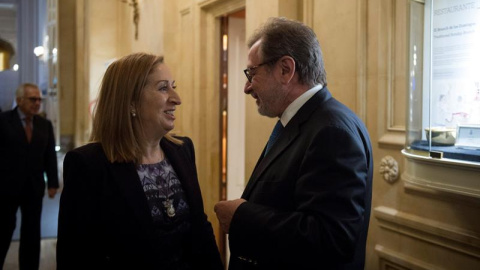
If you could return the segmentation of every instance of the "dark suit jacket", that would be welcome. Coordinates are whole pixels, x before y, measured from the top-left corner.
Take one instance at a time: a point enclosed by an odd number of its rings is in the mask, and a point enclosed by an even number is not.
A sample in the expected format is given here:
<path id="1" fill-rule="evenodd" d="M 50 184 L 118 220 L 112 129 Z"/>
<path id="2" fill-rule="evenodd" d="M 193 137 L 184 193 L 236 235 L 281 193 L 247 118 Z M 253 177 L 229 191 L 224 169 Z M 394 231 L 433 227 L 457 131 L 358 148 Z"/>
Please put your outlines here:
<path id="1" fill-rule="evenodd" d="M 33 188 L 34 192 L 39 196 L 43 196 L 45 188 L 44 172 L 47 175 L 49 188 L 58 188 L 59 184 L 58 180 L 57 159 L 55 149 L 55 139 L 52 125 L 50 121 L 40 116 L 34 116 L 32 121 L 33 129 L 31 143 L 27 142 L 26 135 L 17 111 L 18 107 L 12 110 L 0 113 L 0 196 L 3 198 L 18 199 L 22 191 L 26 187 Z"/>
<path id="2" fill-rule="evenodd" d="M 155 248 L 158 244 L 154 243 L 154 228 L 149 207 L 134 164 L 130 163 L 112 163 L 108 161 L 100 144 L 92 143 L 68 152 L 64 161 L 64 187 L 61 197 L 59 218 L 57 252 L 57 269 L 164 269 Z M 183 145 L 176 145 L 166 139 L 162 139 L 161 146 L 177 174 L 186 195 L 190 209 L 192 226 L 191 245 L 189 253 L 194 269 L 223 269 L 212 228 L 204 212 L 202 199 L 197 177 L 193 145 L 190 139 L 183 137 L 177 137 L 184 141 Z"/>
<path id="3" fill-rule="evenodd" d="M 267 155 L 259 160 L 242 196 L 247 202 L 240 205 L 232 219 L 229 235 L 231 256 L 229 269 L 364 269 L 365 247 L 370 214 L 373 164 L 370 140 L 366 128 L 353 112 L 332 97 L 325 87 L 307 101 L 290 121 Z"/>

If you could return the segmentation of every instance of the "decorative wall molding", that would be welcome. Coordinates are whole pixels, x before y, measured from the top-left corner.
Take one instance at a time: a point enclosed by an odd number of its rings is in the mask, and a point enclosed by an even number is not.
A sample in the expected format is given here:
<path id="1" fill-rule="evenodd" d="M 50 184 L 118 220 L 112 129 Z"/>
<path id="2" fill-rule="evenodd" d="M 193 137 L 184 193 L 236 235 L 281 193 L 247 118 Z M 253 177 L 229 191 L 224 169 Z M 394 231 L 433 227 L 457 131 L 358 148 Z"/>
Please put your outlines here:
<path id="1" fill-rule="evenodd" d="M 384 148 L 388 148 L 397 149 L 399 150 L 404 148 L 406 139 L 405 136 L 405 132 L 401 132 L 395 131 L 397 132 L 389 131 L 391 132 L 386 131 L 380 138 L 378 142 L 380 147 Z"/>
<path id="2" fill-rule="evenodd" d="M 480 234 L 454 226 L 433 220 L 418 216 L 399 211 L 395 209 L 383 206 L 374 208 L 374 215 L 377 219 L 380 227 L 394 232 L 412 237 L 417 239 L 462 253 L 480 259 Z"/>
<path id="3" fill-rule="evenodd" d="M 388 55 L 390 60 L 387 66 L 388 89 L 387 104 L 387 131 L 405 132 L 405 113 L 407 106 L 405 96 L 408 84 L 408 77 L 407 79 L 408 69 L 407 60 L 408 50 L 407 46 L 400 41 L 408 40 L 408 25 L 406 21 L 409 13 L 408 5 L 408 1 L 400 0 L 389 0 L 390 4 L 388 4 L 391 15 L 388 27 L 389 28 L 388 41 L 389 46 Z"/>
<path id="4" fill-rule="evenodd" d="M 314 3 L 316 3 L 312 0 L 303 0 L 303 9 L 302 11 L 303 23 L 308 26 L 313 28 L 314 18 Z"/>
<path id="5" fill-rule="evenodd" d="M 90 41 L 90 27 L 88 18 L 90 18 L 90 1 L 78 0 L 75 4 L 76 19 L 75 23 L 76 29 L 76 45 L 75 66 L 76 90 L 74 99 L 76 104 L 75 114 L 74 141 L 75 148 L 87 143 L 90 135 L 90 115 L 84 112 L 88 112 L 89 96 L 90 66 L 89 61 L 90 51 L 89 47 Z"/>
<path id="6" fill-rule="evenodd" d="M 380 270 L 407 270 L 405 269 L 414 270 L 438 270 L 442 269 L 427 263 L 403 254 L 384 247 L 378 244 L 374 247 L 379 257 L 380 265 Z"/>
<path id="7" fill-rule="evenodd" d="M 189 7 L 191 6 L 180 9 L 180 11 L 179 12 L 181 16 L 185 16 L 191 13 L 191 7 Z"/>
<path id="8" fill-rule="evenodd" d="M 356 44 L 358 60 L 357 58 L 357 90 L 356 107 L 357 105 L 356 113 L 365 124 L 367 124 L 367 65 L 368 61 L 367 54 L 368 56 L 367 33 L 368 33 L 367 28 L 367 0 L 356 0 L 357 8 L 357 24 L 356 22 L 357 30 L 357 40 Z"/>
<path id="9" fill-rule="evenodd" d="M 391 0 L 386 0 L 382 2 L 382 13 L 381 22 L 385 25 L 380 28 L 381 32 L 379 42 L 381 42 L 379 56 L 379 71 L 382 75 L 379 82 L 379 104 L 385 104 L 383 108 L 380 108 L 379 117 L 380 132 L 379 137 L 379 145 L 383 148 L 390 148 L 401 149 L 405 143 L 405 120 L 404 116 L 406 108 L 406 98 L 398 98 L 405 94 L 406 88 L 408 84 L 407 77 L 408 71 L 407 64 L 407 49 L 398 41 L 406 40 L 407 26 L 408 24 L 401 20 L 407 20 L 406 11 L 407 1 Z"/>
<path id="10" fill-rule="evenodd" d="M 420 185 L 415 182 L 409 181 L 402 175 L 403 183 L 404 188 L 406 193 L 415 194 L 419 196 L 428 197 L 450 202 L 451 203 L 466 203 L 476 205 L 478 205 L 478 198 L 473 197 L 455 193 L 439 189 L 436 189 L 432 186 L 425 183 Z"/>
<path id="11" fill-rule="evenodd" d="M 379 171 L 382 176 L 384 180 L 390 183 L 394 183 L 398 178 L 399 174 L 398 163 L 393 157 L 389 156 L 385 156 L 381 161 Z"/>
<path id="12" fill-rule="evenodd" d="M 202 1 L 198 1 L 198 5 L 203 8 L 210 8 L 212 6 L 217 5 L 222 1 L 220 0 L 204 0 Z"/>
<path id="13" fill-rule="evenodd" d="M 198 4 L 200 8 L 204 10 L 209 12 L 213 17 L 216 17 L 221 16 L 227 14 L 224 12 L 229 11 L 227 12 L 232 13 L 234 12 L 245 8 L 246 4 L 246 0 L 231 0 L 227 1 L 217 0 L 208 0 L 201 2 Z"/>

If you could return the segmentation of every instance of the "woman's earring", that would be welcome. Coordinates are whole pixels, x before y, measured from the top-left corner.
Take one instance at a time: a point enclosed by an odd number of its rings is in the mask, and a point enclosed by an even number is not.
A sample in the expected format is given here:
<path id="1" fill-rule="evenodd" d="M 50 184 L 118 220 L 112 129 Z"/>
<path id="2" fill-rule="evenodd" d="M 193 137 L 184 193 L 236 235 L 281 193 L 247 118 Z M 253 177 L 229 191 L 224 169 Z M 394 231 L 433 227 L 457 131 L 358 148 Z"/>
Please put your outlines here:
<path id="1" fill-rule="evenodd" d="M 134 117 L 136 117 L 136 113 L 135 110 L 132 110 L 131 112 L 131 116 Z"/>

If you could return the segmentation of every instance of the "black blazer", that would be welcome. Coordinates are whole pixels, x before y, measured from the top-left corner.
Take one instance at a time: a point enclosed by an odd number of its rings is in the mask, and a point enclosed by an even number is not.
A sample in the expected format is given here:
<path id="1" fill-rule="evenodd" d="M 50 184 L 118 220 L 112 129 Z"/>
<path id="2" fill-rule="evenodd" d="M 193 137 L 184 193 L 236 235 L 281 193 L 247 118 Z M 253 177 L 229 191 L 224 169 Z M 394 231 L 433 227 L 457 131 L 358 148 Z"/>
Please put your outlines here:
<path id="1" fill-rule="evenodd" d="M 44 172 L 47 176 L 49 188 L 58 188 L 59 184 L 58 179 L 57 159 L 55 149 L 55 139 L 52 125 L 50 121 L 38 115 L 34 116 L 32 120 L 33 128 L 32 138 L 30 143 L 28 143 L 25 132 L 16 107 L 15 109 L 0 113 L 0 196 L 3 198 L 18 198 L 24 188 L 28 187 L 33 189 L 38 196 L 43 196 L 45 189 L 45 185 Z"/>
<path id="2" fill-rule="evenodd" d="M 332 97 L 325 87 L 307 101 L 290 121 L 264 159 L 262 154 L 246 187 L 242 196 L 247 202 L 240 205 L 232 219 L 229 237 L 231 254 L 230 269 L 364 269 L 365 249 L 370 214 L 373 164 L 371 147 L 368 132 L 362 123 L 353 112 Z"/>
<path id="3" fill-rule="evenodd" d="M 154 228 L 148 205 L 134 163 L 112 163 L 108 161 L 100 144 L 92 143 L 68 152 L 64 161 L 64 188 L 61 196 L 59 218 L 57 250 L 57 269 L 162 269 L 162 263 L 154 249 Z M 190 259 L 196 269 L 223 269 L 211 224 L 207 221 L 207 217 L 204 213 L 203 203 L 197 177 L 193 144 L 189 138 L 179 137 L 185 144 L 177 145 L 165 139 L 161 139 L 161 146 L 176 172 L 181 182 L 189 204 L 192 221 L 192 229 Z"/>

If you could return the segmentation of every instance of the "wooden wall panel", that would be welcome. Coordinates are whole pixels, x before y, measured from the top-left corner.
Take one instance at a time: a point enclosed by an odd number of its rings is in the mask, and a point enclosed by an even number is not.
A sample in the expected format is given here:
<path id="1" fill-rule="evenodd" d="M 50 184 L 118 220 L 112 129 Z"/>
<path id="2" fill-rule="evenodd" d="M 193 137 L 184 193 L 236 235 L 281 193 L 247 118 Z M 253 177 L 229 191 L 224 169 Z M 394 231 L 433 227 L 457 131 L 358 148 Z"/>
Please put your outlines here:
<path id="1" fill-rule="evenodd" d="M 457 188 L 460 184 L 468 181 L 467 177 L 475 174 L 474 170 L 467 168 L 456 168 L 445 162 L 430 162 L 436 164 L 431 169 L 427 168 L 430 163 L 419 159 L 413 162 L 411 157 L 405 158 L 400 151 L 405 147 L 405 142 L 408 88 L 408 45 L 410 33 L 409 17 L 410 0 L 368 0 L 368 89 L 373 92 L 368 99 L 369 103 L 377 104 L 378 109 L 368 109 L 368 125 L 373 144 L 375 171 L 374 178 L 373 205 L 367 249 L 367 269 L 477 269 L 480 265 L 479 220 L 475 215 L 478 211 L 478 202 L 475 196 L 465 196 L 470 190 Z M 390 155 L 398 162 L 399 180 L 390 182 L 384 181 L 378 174 L 380 159 Z M 456 196 L 448 195 L 446 191 L 456 191 Z M 445 181 L 441 183 L 437 182 L 441 177 Z M 461 175 L 458 179 L 452 176 Z"/>
<path id="2" fill-rule="evenodd" d="M 246 180 L 247 182 L 253 170 L 262 151 L 266 144 L 276 122 L 276 120 L 274 119 L 262 116 L 258 113 L 255 101 L 251 96 L 246 96 L 246 113 L 245 136 L 246 141 L 245 158 L 245 172 Z M 278 16 L 278 9 L 279 4 L 277 0 L 258 1 L 254 0 L 247 0 L 246 3 L 246 41 L 254 32 L 254 31 L 270 17 L 274 16 Z"/>
<path id="3" fill-rule="evenodd" d="M 407 104 L 406 100 L 408 91 L 408 39 L 409 25 L 407 20 L 409 17 L 409 4 L 405 5 L 405 1 L 401 0 L 392 2 L 392 30 L 391 55 L 392 57 L 391 74 L 388 105 L 389 105 L 388 112 L 389 117 L 388 122 L 388 131 L 396 131 L 405 132 L 406 120 L 406 112 Z"/>
<path id="4" fill-rule="evenodd" d="M 328 87 L 333 96 L 355 112 L 357 111 L 357 61 L 366 62 L 357 56 L 357 32 L 358 30 L 357 25 L 362 25 L 361 16 L 358 12 L 358 5 L 361 5 L 363 1 L 349 0 L 341 3 L 330 1 L 320 3 L 314 2 L 314 10 L 313 23 L 312 27 L 317 34 L 322 49 L 327 75 L 327 79 Z M 361 55 L 360 57 L 365 57 L 365 55 Z"/>
<path id="5" fill-rule="evenodd" d="M 73 147 L 73 139 L 75 132 L 75 97 L 76 91 L 74 91 L 76 84 L 75 76 L 76 69 L 74 68 L 76 64 L 76 58 L 75 51 L 70 48 L 75 48 L 80 49 L 76 45 L 77 40 L 76 37 L 76 27 L 77 25 L 75 13 L 76 7 L 76 3 L 71 0 L 69 1 L 58 1 L 58 37 L 59 45 L 58 50 L 59 54 L 58 61 L 58 82 L 59 94 L 58 98 L 59 106 L 59 112 L 61 112 L 60 123 L 60 134 L 68 140 L 69 147 Z"/>
<path id="6" fill-rule="evenodd" d="M 402 149 L 405 142 L 405 132 L 406 102 L 408 81 L 406 76 L 408 73 L 408 64 L 407 35 L 408 1 L 404 0 L 385 0 L 381 6 L 381 13 L 380 17 L 382 25 L 379 27 L 381 40 L 379 54 L 380 71 L 379 78 L 379 101 L 382 105 L 379 109 L 379 142 L 381 147 Z"/>
<path id="7" fill-rule="evenodd" d="M 194 48 L 192 29 L 193 25 L 193 14 L 191 8 L 185 8 L 179 11 L 179 42 L 176 47 L 183 53 L 175 55 L 177 58 L 172 58 L 165 54 L 165 60 L 167 64 L 174 61 L 176 69 L 174 75 L 177 81 L 177 91 L 179 94 L 182 101 L 181 105 L 177 107 L 176 116 L 177 116 L 176 131 L 180 134 L 188 136 L 192 138 L 194 142 L 198 140 L 198 134 L 194 132 L 195 112 L 194 110 L 195 106 L 194 93 L 196 92 L 194 88 L 193 77 L 194 67 L 192 64 L 194 60 L 193 50 Z"/>

